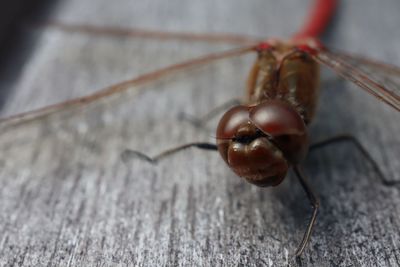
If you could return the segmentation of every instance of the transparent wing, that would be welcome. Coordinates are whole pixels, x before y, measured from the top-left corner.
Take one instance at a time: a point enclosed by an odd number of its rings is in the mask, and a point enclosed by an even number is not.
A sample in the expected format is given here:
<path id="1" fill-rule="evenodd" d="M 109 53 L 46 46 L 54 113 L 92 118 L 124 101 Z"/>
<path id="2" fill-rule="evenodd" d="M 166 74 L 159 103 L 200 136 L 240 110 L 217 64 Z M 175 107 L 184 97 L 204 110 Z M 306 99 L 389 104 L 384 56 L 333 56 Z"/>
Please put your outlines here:
<path id="1" fill-rule="evenodd" d="M 400 111 L 400 68 L 392 65 L 369 59 L 359 56 L 327 50 L 322 51 L 313 56 L 318 62 L 330 68 L 344 78 L 354 83 L 377 98 L 383 101 L 397 110 Z"/>
<path id="2" fill-rule="evenodd" d="M 107 98 L 119 95 L 125 93 L 131 93 L 140 91 L 137 87 L 157 80 L 178 71 L 183 71 L 186 69 L 213 62 L 217 60 L 243 55 L 254 50 L 254 45 L 244 47 L 223 52 L 213 53 L 175 64 L 141 75 L 133 79 L 127 80 L 113 85 L 92 94 L 41 108 L 31 111 L 20 113 L 6 118 L 0 119 L 0 127 L 10 127 L 21 124 L 39 120 L 52 114 L 65 111 L 71 109 L 82 109 L 95 102 L 107 101 Z"/>
<path id="3" fill-rule="evenodd" d="M 218 53 L 168 67 L 142 75 L 135 79 L 120 83 L 88 96 L 11 117 L 3 120 L 0 124 L 0 158 L 2 175 L 17 177 L 24 175 L 31 177 L 50 177 L 62 175 L 75 175 L 73 170 L 80 171 L 84 168 L 89 173 L 110 170 L 122 164 L 120 157 L 121 152 L 128 148 L 140 150 L 150 155 L 183 142 L 208 140 L 213 132 L 198 132 L 187 123 L 179 121 L 179 114 L 183 112 L 194 114 L 205 114 L 208 109 L 223 103 L 230 98 L 240 96 L 245 83 L 248 57 L 238 57 L 250 51 L 252 47 L 246 47 L 223 53 Z M 238 73 L 244 73 L 241 77 Z"/>

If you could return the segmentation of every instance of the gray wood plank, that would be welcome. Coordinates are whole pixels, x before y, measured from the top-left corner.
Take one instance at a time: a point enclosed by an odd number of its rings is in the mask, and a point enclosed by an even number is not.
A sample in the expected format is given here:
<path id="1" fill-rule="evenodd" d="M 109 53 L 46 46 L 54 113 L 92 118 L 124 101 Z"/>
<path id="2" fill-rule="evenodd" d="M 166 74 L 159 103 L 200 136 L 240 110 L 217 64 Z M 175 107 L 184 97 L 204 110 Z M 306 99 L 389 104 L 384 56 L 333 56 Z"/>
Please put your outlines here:
<path id="1" fill-rule="evenodd" d="M 246 183 L 237 177 L 225 166 L 217 154 L 191 150 L 153 166 L 135 160 L 125 165 L 119 157 L 125 148 L 137 149 L 153 155 L 166 148 L 188 141 L 213 141 L 215 121 L 210 122 L 206 131 L 198 131 L 178 118 L 181 112 L 198 115 L 236 96 L 242 95 L 247 72 L 255 55 L 248 55 L 189 70 L 141 87 L 141 91 L 134 88 L 127 93 L 81 110 L 61 112 L 38 122 L 1 129 L 0 142 L 0 266 L 226 266 L 400 266 L 400 196 L 399 189 L 382 185 L 372 167 L 354 146 L 344 144 L 322 149 L 311 154 L 305 162 L 306 169 L 321 199 L 321 210 L 311 242 L 300 262 L 295 262 L 291 256 L 300 240 L 311 211 L 306 196 L 292 174 L 277 188 L 260 189 Z M 66 33 L 53 29 L 35 29 L 27 27 L 23 33 L 28 43 L 34 41 L 33 51 L 23 66 L 10 77 L 2 74 L 1 86 L 12 90 L 3 109 L 3 115 L 16 113 L 92 92 L 109 85 L 167 65 L 210 52 L 226 50 L 232 45 L 172 41 L 162 42 L 149 39 L 86 35 L 77 33 Z M 305 18 L 309 1 L 178 1 L 95 1 L 74 1 L 62 1 L 52 12 L 53 18 L 63 21 L 176 31 L 243 33 L 256 36 L 290 36 Z M 399 180 L 399 114 L 355 87 L 329 74 L 323 79 L 319 112 L 311 128 L 312 137 L 316 140 L 344 132 L 353 134 L 365 145 L 379 164 L 388 179 Z M 324 40 L 331 46 L 400 65 L 398 1 L 353 0 L 341 2 L 337 16 Z"/>

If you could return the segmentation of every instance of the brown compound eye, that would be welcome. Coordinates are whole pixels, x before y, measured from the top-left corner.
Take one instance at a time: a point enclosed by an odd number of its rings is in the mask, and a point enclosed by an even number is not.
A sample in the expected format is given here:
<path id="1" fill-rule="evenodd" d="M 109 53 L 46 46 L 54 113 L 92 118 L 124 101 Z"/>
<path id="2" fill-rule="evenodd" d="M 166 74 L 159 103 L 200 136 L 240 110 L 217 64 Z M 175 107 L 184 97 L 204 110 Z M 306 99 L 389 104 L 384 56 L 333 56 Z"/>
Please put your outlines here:
<path id="1" fill-rule="evenodd" d="M 244 106 L 235 106 L 226 112 L 220 120 L 217 129 L 216 134 L 218 149 L 222 157 L 229 166 L 227 155 L 228 149 L 232 141 L 237 135 L 239 130 L 249 124 L 249 114 L 248 107 Z"/>
<path id="2" fill-rule="evenodd" d="M 220 120 L 217 128 L 216 135 L 218 140 L 224 140 L 231 139 L 235 137 L 236 133 L 240 127 L 248 123 L 249 123 L 249 112 L 248 107 L 244 106 L 235 106 L 226 112 Z"/>
<path id="3" fill-rule="evenodd" d="M 266 134 L 273 137 L 277 136 L 288 135 L 301 135 L 306 131 L 306 127 L 303 120 L 300 116 L 292 107 L 285 103 L 281 101 L 275 100 L 269 100 L 271 101 L 266 101 L 254 107 L 250 112 L 249 117 L 252 122 L 262 131 Z"/>
<path id="4" fill-rule="evenodd" d="M 258 105 L 251 110 L 249 116 L 252 123 L 264 133 L 272 138 L 274 143 L 284 154 L 287 159 L 292 163 L 297 163 L 305 157 L 308 147 L 308 137 L 305 124 L 303 120 L 293 107 L 279 100 L 269 100 Z"/>

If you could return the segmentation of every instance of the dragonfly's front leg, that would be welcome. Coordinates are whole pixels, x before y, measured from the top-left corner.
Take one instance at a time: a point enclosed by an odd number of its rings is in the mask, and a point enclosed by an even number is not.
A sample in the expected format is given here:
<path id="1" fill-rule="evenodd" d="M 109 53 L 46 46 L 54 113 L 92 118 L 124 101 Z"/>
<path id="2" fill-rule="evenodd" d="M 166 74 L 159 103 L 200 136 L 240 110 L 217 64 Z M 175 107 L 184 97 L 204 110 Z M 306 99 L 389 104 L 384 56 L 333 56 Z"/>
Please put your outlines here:
<path id="1" fill-rule="evenodd" d="M 316 193 L 315 193 L 299 165 L 295 166 L 294 165 L 294 170 L 299 181 L 307 195 L 310 201 L 313 210 L 312 215 L 310 219 L 302 240 L 295 253 L 295 256 L 298 257 L 304 252 L 304 250 L 309 242 L 312 232 L 316 219 L 318 211 L 319 205 L 319 200 L 317 197 Z"/>
<path id="2" fill-rule="evenodd" d="M 131 159 L 136 158 L 147 161 L 148 162 L 152 164 L 156 164 L 159 161 L 179 152 L 180 152 L 192 147 L 204 150 L 211 150 L 216 151 L 218 150 L 216 144 L 197 142 L 193 142 L 195 143 L 190 143 L 178 146 L 164 151 L 153 157 L 151 157 L 139 151 L 133 150 L 128 149 L 123 152 L 122 152 L 121 156 L 122 160 L 126 163 Z"/>

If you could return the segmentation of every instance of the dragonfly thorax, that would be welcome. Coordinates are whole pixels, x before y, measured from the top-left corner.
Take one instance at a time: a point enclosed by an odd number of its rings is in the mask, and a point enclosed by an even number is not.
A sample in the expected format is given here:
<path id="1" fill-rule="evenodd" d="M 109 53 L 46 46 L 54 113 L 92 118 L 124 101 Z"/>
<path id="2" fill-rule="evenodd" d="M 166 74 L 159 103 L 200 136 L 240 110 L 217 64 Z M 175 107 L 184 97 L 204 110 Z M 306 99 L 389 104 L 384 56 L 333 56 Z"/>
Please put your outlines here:
<path id="1" fill-rule="evenodd" d="M 300 115 L 307 125 L 311 121 L 314 115 L 316 107 L 318 95 L 319 71 L 318 65 L 306 51 L 308 50 L 300 49 L 296 43 L 286 43 L 274 41 L 270 46 L 263 47 L 258 52 L 258 57 L 250 73 L 248 81 L 247 99 L 250 104 L 254 104 L 259 103 L 265 100 L 278 99 L 291 105 Z"/>

